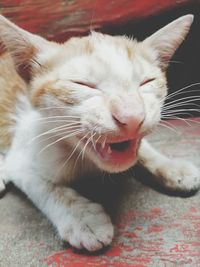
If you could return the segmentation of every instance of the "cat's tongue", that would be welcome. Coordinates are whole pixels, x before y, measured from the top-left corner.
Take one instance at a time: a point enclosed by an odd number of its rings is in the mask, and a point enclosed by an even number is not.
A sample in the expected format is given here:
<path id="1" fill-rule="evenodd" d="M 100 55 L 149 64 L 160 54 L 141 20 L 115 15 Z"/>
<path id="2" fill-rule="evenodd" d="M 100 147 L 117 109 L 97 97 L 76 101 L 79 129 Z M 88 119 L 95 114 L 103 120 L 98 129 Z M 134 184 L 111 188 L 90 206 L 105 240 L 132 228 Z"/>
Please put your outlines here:
<path id="1" fill-rule="evenodd" d="M 96 151 L 101 159 L 104 161 L 115 163 L 121 163 L 129 161 L 131 158 L 132 160 L 134 156 L 136 156 L 137 145 L 137 141 L 135 140 L 126 140 L 126 141 L 111 143 L 104 143 L 106 142 L 96 144 Z"/>

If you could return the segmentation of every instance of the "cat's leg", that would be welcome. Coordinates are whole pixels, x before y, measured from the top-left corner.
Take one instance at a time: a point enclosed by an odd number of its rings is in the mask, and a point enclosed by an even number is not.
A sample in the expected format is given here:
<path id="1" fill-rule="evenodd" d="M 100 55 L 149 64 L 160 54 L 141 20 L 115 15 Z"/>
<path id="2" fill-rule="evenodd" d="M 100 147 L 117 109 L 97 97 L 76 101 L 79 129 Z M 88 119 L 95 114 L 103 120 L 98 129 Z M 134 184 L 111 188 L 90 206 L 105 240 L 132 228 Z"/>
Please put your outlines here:
<path id="1" fill-rule="evenodd" d="M 191 163 L 185 160 L 181 159 L 170 159 L 162 154 L 156 150 L 145 140 L 143 140 L 139 149 L 138 158 L 139 162 L 150 172 L 154 175 L 156 180 L 161 184 L 168 188 L 168 189 L 182 191 L 190 191 L 197 190 L 200 186 L 200 173 L 198 169 Z"/>
<path id="2" fill-rule="evenodd" d="M 80 195 L 74 190 L 68 187 L 54 184 L 51 182 L 41 178 L 39 178 L 39 174 L 33 172 L 34 168 L 31 167 L 27 169 L 12 162 L 7 162 L 6 166 L 9 166 L 9 170 L 7 170 L 14 184 L 22 190 L 33 202 L 50 220 L 56 228 L 61 239 L 68 242 L 73 246 L 79 249 L 84 248 L 90 251 L 95 251 L 100 249 L 105 246 L 109 245 L 112 242 L 114 230 L 110 217 L 106 213 L 101 205 L 93 202 Z"/>
<path id="3" fill-rule="evenodd" d="M 5 191 L 6 187 L 6 184 L 9 182 L 8 178 L 5 173 L 5 165 L 4 167 L 5 162 L 3 161 L 5 161 L 4 156 L 0 154 L 0 194 Z"/>
<path id="4" fill-rule="evenodd" d="M 5 184 L 3 180 L 3 179 L 0 178 L 0 193 L 4 192 L 5 188 Z"/>
<path id="5" fill-rule="evenodd" d="M 101 205 L 92 202 L 81 196 L 75 191 L 73 189 L 62 186 L 56 186 L 43 180 L 37 179 L 34 178 L 24 186 L 24 191 L 52 222 L 55 226 L 61 238 L 62 239 L 68 242 L 73 246 L 79 249 L 84 248 L 90 251 L 95 251 L 101 249 L 101 248 L 110 244 L 112 240 L 114 231 L 113 226 L 109 217 L 105 212 Z"/>

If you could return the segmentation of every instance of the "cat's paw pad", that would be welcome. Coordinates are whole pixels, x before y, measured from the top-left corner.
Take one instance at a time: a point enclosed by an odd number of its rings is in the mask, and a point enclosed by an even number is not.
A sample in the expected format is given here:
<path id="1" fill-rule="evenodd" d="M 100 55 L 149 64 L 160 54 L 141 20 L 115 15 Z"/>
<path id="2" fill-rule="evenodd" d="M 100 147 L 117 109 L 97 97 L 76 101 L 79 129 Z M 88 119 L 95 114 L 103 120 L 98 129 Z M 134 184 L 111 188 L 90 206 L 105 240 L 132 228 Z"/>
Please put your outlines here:
<path id="1" fill-rule="evenodd" d="M 160 176 L 165 187 L 172 190 L 189 192 L 190 191 L 195 191 L 200 188 L 200 173 L 196 166 L 189 162 L 181 159 L 177 159 L 173 160 L 169 160 L 168 164 L 164 164 L 159 168 L 157 172 L 159 177 Z"/>
<path id="2" fill-rule="evenodd" d="M 70 243 L 74 247 L 80 249 L 86 249 L 89 251 L 96 251 L 101 249 L 109 245 L 112 241 L 114 233 L 114 228 L 111 222 L 110 218 L 105 212 L 101 206 L 97 204 L 90 203 L 86 207 L 82 207 L 83 209 L 79 216 L 77 213 L 80 211 L 74 211 L 74 217 L 69 221 L 67 225 L 61 225 L 59 232 L 62 239 Z"/>

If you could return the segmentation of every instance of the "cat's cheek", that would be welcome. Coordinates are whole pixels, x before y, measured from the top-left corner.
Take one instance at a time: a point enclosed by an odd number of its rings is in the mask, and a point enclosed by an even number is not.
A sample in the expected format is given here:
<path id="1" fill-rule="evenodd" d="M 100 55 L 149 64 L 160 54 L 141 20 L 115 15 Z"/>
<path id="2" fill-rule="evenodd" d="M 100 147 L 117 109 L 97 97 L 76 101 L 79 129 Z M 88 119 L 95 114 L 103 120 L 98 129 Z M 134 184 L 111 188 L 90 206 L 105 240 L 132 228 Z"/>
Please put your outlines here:
<path id="1" fill-rule="evenodd" d="M 157 99 L 155 95 L 151 94 L 144 94 L 142 95 L 143 99 L 145 112 L 145 118 L 144 122 L 142 126 L 143 130 L 145 129 L 145 131 L 151 130 L 153 128 L 158 124 L 161 118 L 162 103 L 161 103 L 159 99 Z"/>

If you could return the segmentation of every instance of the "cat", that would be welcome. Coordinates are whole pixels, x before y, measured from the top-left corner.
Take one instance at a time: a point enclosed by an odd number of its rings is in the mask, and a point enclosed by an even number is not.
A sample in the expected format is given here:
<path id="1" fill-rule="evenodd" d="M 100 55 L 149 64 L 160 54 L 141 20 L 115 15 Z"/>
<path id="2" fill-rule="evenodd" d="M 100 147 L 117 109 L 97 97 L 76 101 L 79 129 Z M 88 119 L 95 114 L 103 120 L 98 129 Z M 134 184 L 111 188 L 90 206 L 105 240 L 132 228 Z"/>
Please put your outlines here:
<path id="1" fill-rule="evenodd" d="M 161 112 L 167 93 L 166 68 L 171 57 L 187 35 L 193 20 L 193 15 L 185 15 L 172 22 L 141 42 L 132 39 L 124 36 L 110 36 L 105 34 L 94 32 L 84 37 L 74 37 L 61 44 L 49 41 L 37 35 L 32 34 L 22 29 L 4 17 L 0 15 L 0 40 L 3 50 L 0 59 L 0 146 L 4 156 L 0 171 L 0 191 L 4 190 L 8 182 L 12 182 L 29 197 L 32 201 L 49 219 L 55 227 L 61 239 L 66 241 L 76 248 L 91 251 L 95 251 L 111 244 L 114 233 L 114 227 L 109 216 L 101 205 L 85 198 L 69 186 L 74 180 L 91 174 L 95 175 L 103 171 L 110 173 L 119 173 L 127 170 L 138 162 L 150 171 L 159 183 L 171 190 L 189 191 L 198 189 L 200 185 L 200 177 L 199 170 L 192 163 L 179 159 L 170 159 L 154 149 L 145 138 L 158 124 L 161 118 Z"/>

